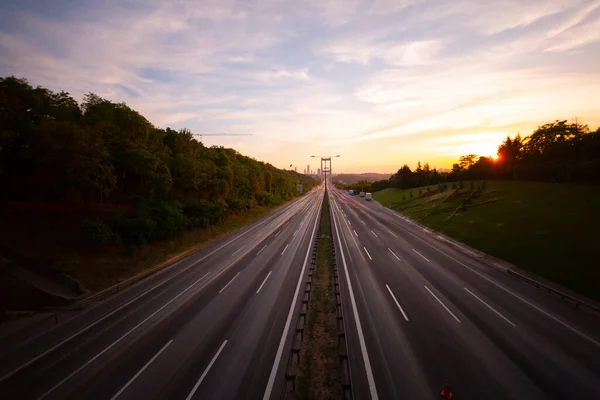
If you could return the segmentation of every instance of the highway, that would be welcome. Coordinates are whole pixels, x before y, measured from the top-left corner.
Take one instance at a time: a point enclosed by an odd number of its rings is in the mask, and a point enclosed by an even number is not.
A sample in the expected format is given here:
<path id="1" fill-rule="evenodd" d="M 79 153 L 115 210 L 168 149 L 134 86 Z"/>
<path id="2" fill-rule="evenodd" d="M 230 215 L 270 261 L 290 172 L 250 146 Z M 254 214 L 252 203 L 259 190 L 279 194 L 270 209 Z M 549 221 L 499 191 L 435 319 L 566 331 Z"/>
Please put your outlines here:
<path id="1" fill-rule="evenodd" d="M 213 243 L 205 248 L 104 301 L 99 302 L 75 317 L 17 347 L 6 349 L 0 355 L 0 398 L 7 399 L 198 399 L 279 398 L 285 381 L 283 376 L 290 350 L 293 328 L 300 304 L 298 293 L 307 270 L 307 263 L 314 241 L 323 195 L 322 186 L 265 217 Z"/>
<path id="2" fill-rule="evenodd" d="M 515 279 L 452 247 L 429 231 L 373 201 L 369 202 L 332 188 L 330 202 L 353 390 L 356 399 L 438 399 L 447 377 L 454 399 L 600 399 L 600 319 L 551 297 L 524 282 Z M 284 375 L 299 307 L 299 291 L 304 281 L 324 193 L 323 188 L 318 188 L 273 213 L 213 243 L 106 300 L 95 303 L 72 318 L 14 348 L 0 350 L 0 399 L 280 399 L 284 388 Z"/>
<path id="3" fill-rule="evenodd" d="M 377 203 L 333 189 L 330 202 L 334 223 L 334 238 L 339 267 L 353 387 L 357 399 L 439 399 L 447 376 L 454 399 L 600 399 L 600 319 L 547 295 L 534 287 L 484 264 L 480 260 L 454 248 L 429 231 Z"/>

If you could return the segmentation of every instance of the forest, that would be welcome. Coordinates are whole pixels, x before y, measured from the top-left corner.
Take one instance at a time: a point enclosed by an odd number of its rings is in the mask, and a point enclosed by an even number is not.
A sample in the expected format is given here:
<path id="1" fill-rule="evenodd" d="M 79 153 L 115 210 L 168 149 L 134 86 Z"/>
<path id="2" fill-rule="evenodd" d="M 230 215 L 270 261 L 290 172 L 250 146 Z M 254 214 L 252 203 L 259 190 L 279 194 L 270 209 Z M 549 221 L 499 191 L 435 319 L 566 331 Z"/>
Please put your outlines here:
<path id="1" fill-rule="evenodd" d="M 570 123 L 564 119 L 541 125 L 530 135 L 523 137 L 519 134 L 512 138 L 508 137 L 499 145 L 496 159 L 472 154 L 461 156 L 450 173 L 440 173 L 435 169 L 430 169 L 428 162 L 423 165 L 419 162 L 414 171 L 406 164 L 388 179 L 371 183 L 363 182 L 347 187 L 352 190 L 362 187 L 365 191 L 374 192 L 388 188 L 406 189 L 466 180 L 502 179 L 561 183 L 600 184 L 600 127 L 593 131 L 587 126 L 576 122 Z"/>
<path id="2" fill-rule="evenodd" d="M 116 103 L 89 92 L 80 105 L 67 91 L 55 92 L 42 87 L 32 87 L 24 78 L 0 77 L 0 214 L 31 213 L 40 219 L 49 214 L 81 215 L 81 235 L 86 240 L 95 244 L 121 243 L 134 246 L 176 235 L 187 228 L 204 227 L 219 222 L 227 216 L 259 206 L 276 206 L 297 196 L 296 184 L 302 183 L 306 192 L 319 182 L 291 171 L 280 170 L 269 164 L 244 156 L 232 149 L 220 147 L 206 147 L 187 129 L 178 130 L 157 128 L 143 116 L 123 103 Z"/>

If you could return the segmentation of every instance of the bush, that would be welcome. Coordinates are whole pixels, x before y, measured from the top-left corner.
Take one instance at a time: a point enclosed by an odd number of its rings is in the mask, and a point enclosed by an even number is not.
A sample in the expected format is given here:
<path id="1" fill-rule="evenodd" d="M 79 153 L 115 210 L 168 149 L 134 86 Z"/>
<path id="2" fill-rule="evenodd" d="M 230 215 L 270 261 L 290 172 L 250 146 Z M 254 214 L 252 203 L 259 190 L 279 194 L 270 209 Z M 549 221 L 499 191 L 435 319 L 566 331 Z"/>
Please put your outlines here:
<path id="1" fill-rule="evenodd" d="M 101 220 L 97 220 L 93 221 L 85 220 L 82 224 L 82 236 L 85 241 L 89 243 L 98 244 L 106 244 L 111 242 L 115 240 L 115 235 L 113 231 L 105 222 Z"/>
<path id="2" fill-rule="evenodd" d="M 151 238 L 154 239 L 160 239 L 174 236 L 180 233 L 185 227 L 185 217 L 181 205 L 175 202 L 161 202 L 151 202 L 149 209 L 149 217 L 155 221 L 156 227 Z"/>
<path id="3" fill-rule="evenodd" d="M 247 200 L 244 200 L 236 198 L 226 199 L 228 210 L 234 213 L 237 213 L 241 211 L 247 210 L 249 209 L 249 205 Z"/>
<path id="4" fill-rule="evenodd" d="M 148 242 L 152 238 L 157 227 L 156 221 L 146 216 L 139 215 L 134 217 L 126 217 L 122 216 L 113 222 L 114 226 L 113 227 L 114 231 L 117 232 L 122 241 L 126 244 L 136 246 L 140 246 Z"/>
<path id="5" fill-rule="evenodd" d="M 181 205 L 175 202 L 154 201 L 149 203 L 138 204 L 135 214 L 130 217 L 121 215 L 112 222 L 113 231 L 117 233 L 124 243 L 130 245 L 139 246 L 155 239 L 162 239 L 179 234 L 186 227 L 186 219 L 183 213 Z"/>
<path id="6" fill-rule="evenodd" d="M 187 204 L 183 208 L 183 212 L 186 219 L 186 225 L 190 227 L 200 227 L 204 228 L 220 221 L 225 217 L 225 212 L 223 206 L 201 199 Z"/>

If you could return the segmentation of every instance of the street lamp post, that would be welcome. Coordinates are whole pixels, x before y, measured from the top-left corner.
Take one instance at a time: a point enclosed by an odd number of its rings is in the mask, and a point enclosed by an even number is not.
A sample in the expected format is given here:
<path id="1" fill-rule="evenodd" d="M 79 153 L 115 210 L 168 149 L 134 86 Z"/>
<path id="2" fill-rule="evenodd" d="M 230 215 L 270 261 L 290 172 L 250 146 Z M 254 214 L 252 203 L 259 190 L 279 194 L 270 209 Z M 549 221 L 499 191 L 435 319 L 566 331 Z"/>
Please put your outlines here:
<path id="1" fill-rule="evenodd" d="M 319 156 L 311 155 L 312 158 L 320 158 L 321 160 L 321 172 L 324 177 L 325 188 L 327 189 L 327 172 L 331 173 L 330 174 L 330 177 L 332 177 L 332 173 L 331 158 L 340 157 L 340 155 L 330 156 Z M 327 161 L 329 164 L 329 169 L 327 169 Z"/>

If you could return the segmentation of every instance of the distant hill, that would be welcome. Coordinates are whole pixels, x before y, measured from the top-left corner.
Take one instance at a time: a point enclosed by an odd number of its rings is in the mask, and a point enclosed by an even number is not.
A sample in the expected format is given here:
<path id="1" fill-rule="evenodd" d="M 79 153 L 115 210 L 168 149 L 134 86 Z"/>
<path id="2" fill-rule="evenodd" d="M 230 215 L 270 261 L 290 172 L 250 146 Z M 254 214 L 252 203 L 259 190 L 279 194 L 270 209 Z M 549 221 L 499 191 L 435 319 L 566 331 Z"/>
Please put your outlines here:
<path id="1" fill-rule="evenodd" d="M 382 180 L 386 180 L 390 178 L 393 174 L 368 173 L 364 173 L 360 174 L 334 174 L 333 179 L 334 182 L 340 182 L 347 185 L 356 183 L 360 181 L 374 182 Z"/>

